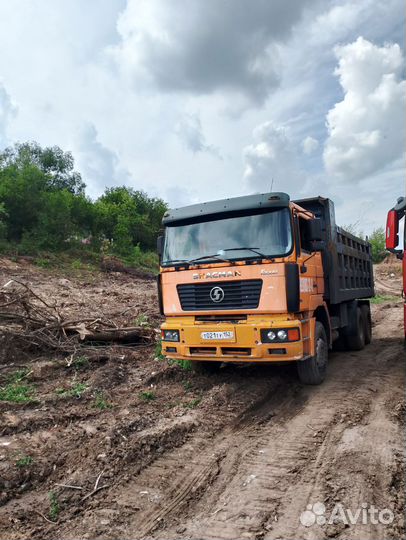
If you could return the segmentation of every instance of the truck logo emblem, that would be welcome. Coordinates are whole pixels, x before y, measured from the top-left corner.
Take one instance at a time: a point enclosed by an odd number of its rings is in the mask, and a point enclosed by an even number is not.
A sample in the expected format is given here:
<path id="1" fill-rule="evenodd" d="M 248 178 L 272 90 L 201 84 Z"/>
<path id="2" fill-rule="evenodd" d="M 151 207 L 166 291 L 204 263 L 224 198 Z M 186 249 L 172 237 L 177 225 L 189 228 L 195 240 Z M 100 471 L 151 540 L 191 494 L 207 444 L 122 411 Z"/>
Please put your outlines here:
<path id="1" fill-rule="evenodd" d="M 224 291 L 221 287 L 215 286 L 217 287 L 213 287 L 210 291 L 210 297 L 212 301 L 217 303 L 223 301 L 225 295 Z"/>

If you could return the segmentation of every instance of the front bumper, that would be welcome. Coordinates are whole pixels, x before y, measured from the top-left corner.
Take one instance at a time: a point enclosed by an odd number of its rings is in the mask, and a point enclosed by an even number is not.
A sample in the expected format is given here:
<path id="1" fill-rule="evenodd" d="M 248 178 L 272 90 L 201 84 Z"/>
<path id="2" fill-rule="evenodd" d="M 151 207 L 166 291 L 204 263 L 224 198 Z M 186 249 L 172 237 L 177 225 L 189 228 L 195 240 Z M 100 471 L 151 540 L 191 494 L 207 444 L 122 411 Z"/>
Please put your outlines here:
<path id="1" fill-rule="evenodd" d="M 305 355 L 301 321 L 295 320 L 247 321 L 239 324 L 225 323 L 209 323 L 191 322 L 180 319 L 167 321 L 160 327 L 164 330 L 180 330 L 180 342 L 162 341 L 162 353 L 169 358 L 188 360 L 200 360 L 230 362 L 255 362 L 264 363 L 301 360 Z M 271 343 L 262 343 L 261 338 L 261 329 L 271 329 L 274 328 L 299 328 L 300 336 L 298 341 Z M 207 340 L 202 338 L 203 332 L 233 332 L 235 338 L 222 340 Z"/>

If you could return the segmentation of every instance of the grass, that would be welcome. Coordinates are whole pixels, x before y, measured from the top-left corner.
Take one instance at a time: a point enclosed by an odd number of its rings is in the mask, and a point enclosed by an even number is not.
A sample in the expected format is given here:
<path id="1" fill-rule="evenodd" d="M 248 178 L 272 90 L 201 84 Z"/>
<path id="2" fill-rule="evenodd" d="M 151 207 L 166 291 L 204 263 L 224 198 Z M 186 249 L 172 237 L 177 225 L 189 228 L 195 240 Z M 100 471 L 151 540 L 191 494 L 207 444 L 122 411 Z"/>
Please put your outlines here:
<path id="1" fill-rule="evenodd" d="M 16 462 L 16 466 L 22 468 L 30 466 L 33 462 L 33 458 L 31 456 L 27 455 L 23 456 L 21 456 Z"/>
<path id="2" fill-rule="evenodd" d="M 186 408 L 193 409 L 197 407 L 200 403 L 201 402 L 201 398 L 196 398 L 190 401 L 191 402 L 184 403 L 184 407 Z"/>
<path id="3" fill-rule="evenodd" d="M 112 408 L 113 405 L 105 398 L 103 392 L 99 391 L 95 393 L 94 403 L 94 407 L 98 408 L 100 410 L 104 410 Z"/>
<path id="4" fill-rule="evenodd" d="M 191 371 L 193 367 L 193 362 L 190 360 L 185 360 L 169 359 L 168 361 L 169 365 L 177 365 L 181 367 L 183 369 L 189 371 Z"/>
<path id="5" fill-rule="evenodd" d="M 29 376 L 30 372 L 27 368 L 22 370 L 18 370 L 8 376 L 7 382 L 9 383 L 4 386 L 0 387 L 0 401 L 6 401 L 16 403 L 28 403 L 34 401 L 33 397 L 35 390 L 33 386 L 22 381 Z"/>
<path id="6" fill-rule="evenodd" d="M 60 512 L 60 507 L 59 502 L 56 495 L 52 490 L 48 494 L 49 499 L 50 503 L 49 513 L 49 517 L 52 521 L 56 521 Z"/>
<path id="7" fill-rule="evenodd" d="M 141 399 L 145 401 L 152 401 L 156 399 L 156 395 L 154 392 L 150 391 L 144 391 L 139 394 Z"/>
<path id="8" fill-rule="evenodd" d="M 183 386 L 186 392 L 187 392 L 191 391 L 192 387 L 192 383 L 189 381 L 184 381 L 183 384 Z"/>
<path id="9" fill-rule="evenodd" d="M 73 367 L 76 370 L 86 369 L 89 365 L 89 359 L 85 356 L 81 356 L 75 357 L 71 363 L 70 363 L 69 367 Z"/>
<path id="10" fill-rule="evenodd" d="M 70 389 L 58 388 L 56 389 L 56 393 L 61 396 L 64 397 L 72 397 L 81 398 L 83 394 L 87 391 L 89 387 L 86 383 L 72 383 Z"/>
<path id="11" fill-rule="evenodd" d="M 162 353 L 162 345 L 161 341 L 160 341 L 156 343 L 155 350 L 155 359 L 157 359 L 161 361 L 165 360 L 165 356 Z"/>
<path id="12" fill-rule="evenodd" d="M 149 320 L 147 315 L 143 314 L 140 314 L 135 318 L 134 322 L 134 326 L 149 326 L 150 324 Z"/>
<path id="13" fill-rule="evenodd" d="M 381 303 L 397 301 L 399 300 L 399 297 L 394 296 L 390 295 L 377 295 L 369 300 L 373 304 L 381 304 Z"/>

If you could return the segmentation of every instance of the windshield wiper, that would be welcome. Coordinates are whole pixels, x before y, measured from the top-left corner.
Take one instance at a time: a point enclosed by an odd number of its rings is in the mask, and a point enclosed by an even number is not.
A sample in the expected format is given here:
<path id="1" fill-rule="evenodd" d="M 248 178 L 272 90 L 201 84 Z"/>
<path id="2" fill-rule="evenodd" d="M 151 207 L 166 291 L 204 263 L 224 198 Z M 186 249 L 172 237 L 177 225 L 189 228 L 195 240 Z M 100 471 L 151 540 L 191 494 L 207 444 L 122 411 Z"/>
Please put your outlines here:
<path id="1" fill-rule="evenodd" d="M 218 254 L 214 254 L 210 255 L 206 255 L 193 259 L 188 260 L 187 262 L 190 264 L 192 264 L 199 261 L 206 260 L 214 259 L 219 260 L 225 262 L 230 262 L 229 259 L 223 258 Z"/>
<path id="2" fill-rule="evenodd" d="M 266 255 L 259 251 L 256 251 L 260 248 L 254 247 L 241 247 L 237 248 L 232 248 L 222 249 L 221 251 L 225 252 L 232 251 L 248 250 L 253 252 L 254 253 L 255 253 L 263 258 L 268 258 L 270 257 Z"/>

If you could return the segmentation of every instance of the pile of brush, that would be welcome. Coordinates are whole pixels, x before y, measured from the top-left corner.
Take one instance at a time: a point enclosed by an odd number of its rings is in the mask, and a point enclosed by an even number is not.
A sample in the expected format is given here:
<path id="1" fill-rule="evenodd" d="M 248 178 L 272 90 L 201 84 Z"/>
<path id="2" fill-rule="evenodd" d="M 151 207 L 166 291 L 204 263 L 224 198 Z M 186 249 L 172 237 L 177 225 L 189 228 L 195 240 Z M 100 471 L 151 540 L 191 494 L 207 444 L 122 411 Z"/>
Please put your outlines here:
<path id="1" fill-rule="evenodd" d="M 11 345 L 14 351 L 18 349 L 53 350 L 69 353 L 74 352 L 83 347 L 98 346 L 115 343 L 137 346 L 153 343 L 156 339 L 156 330 L 146 325 L 123 327 L 117 327 L 112 320 L 105 321 L 100 318 L 91 318 L 73 319 L 68 317 L 60 307 L 37 294 L 25 283 L 15 280 L 10 280 L 0 288 L 0 351 L 5 352 Z"/>

